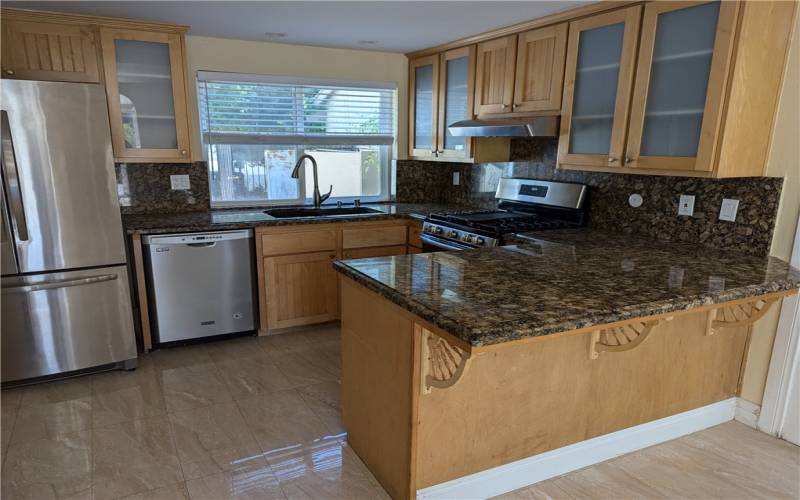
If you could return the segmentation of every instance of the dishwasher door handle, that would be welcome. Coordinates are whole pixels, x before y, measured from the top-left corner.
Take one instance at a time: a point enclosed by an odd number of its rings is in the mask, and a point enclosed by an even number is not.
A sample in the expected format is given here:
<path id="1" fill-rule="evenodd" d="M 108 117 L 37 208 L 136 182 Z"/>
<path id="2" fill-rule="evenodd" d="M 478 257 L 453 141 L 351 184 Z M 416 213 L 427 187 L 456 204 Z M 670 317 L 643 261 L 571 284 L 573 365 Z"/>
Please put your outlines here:
<path id="1" fill-rule="evenodd" d="M 187 243 L 186 245 L 190 247 L 197 248 L 208 248 L 213 247 L 217 245 L 217 242 L 203 242 L 201 243 Z"/>

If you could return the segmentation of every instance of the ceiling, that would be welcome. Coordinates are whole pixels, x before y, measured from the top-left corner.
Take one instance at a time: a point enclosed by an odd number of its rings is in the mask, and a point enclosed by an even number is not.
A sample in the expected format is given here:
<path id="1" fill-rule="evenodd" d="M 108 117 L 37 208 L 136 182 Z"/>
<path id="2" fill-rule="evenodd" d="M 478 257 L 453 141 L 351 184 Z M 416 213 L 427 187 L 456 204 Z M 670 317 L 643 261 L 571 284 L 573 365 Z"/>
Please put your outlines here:
<path id="1" fill-rule="evenodd" d="M 583 0 L 563 0 L 559 1 L 186 1 L 4 1 L 2 6 L 87 14 L 191 25 L 190 35 L 205 36 L 322 46 L 400 52 L 407 52 L 432 46 L 565 10 L 590 2 Z"/>

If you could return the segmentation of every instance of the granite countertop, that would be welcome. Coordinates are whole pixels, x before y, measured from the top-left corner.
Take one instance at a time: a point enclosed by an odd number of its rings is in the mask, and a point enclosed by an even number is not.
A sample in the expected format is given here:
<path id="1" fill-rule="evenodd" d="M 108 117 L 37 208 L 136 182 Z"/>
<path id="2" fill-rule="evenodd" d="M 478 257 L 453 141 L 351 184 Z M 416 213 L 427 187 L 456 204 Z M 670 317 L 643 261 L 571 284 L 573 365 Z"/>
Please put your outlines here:
<path id="1" fill-rule="evenodd" d="M 311 224 L 351 221 L 364 221 L 409 218 L 424 219 L 430 212 L 441 212 L 463 210 L 472 208 L 458 205 L 435 204 L 385 203 L 366 204 L 362 205 L 381 210 L 385 214 L 332 217 L 285 218 L 280 219 L 269 216 L 263 212 L 266 208 L 230 209 L 222 209 L 180 213 L 154 214 L 127 214 L 122 216 L 123 226 L 127 233 L 163 233 L 223 230 L 251 228 L 258 226 L 265 226 Z"/>
<path id="2" fill-rule="evenodd" d="M 422 318 L 476 347 L 529 337 L 540 336 L 601 324 L 681 310 L 800 287 L 800 272 L 779 259 L 657 241 L 585 228 L 586 229 L 542 231 L 517 236 L 518 245 L 485 249 L 339 261 L 333 264 L 338 271 Z"/>

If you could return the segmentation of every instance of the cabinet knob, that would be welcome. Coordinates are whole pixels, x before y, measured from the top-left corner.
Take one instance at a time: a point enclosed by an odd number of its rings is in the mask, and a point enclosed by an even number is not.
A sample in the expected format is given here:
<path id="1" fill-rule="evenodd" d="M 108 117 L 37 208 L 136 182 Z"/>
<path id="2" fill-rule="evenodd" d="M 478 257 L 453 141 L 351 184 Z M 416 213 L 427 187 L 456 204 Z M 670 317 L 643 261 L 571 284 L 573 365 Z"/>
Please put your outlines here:
<path id="1" fill-rule="evenodd" d="M 507 109 L 510 107 L 506 104 L 503 104 L 502 107 L 502 109 Z"/>
<path id="2" fill-rule="evenodd" d="M 11 69 L 9 69 L 4 72 L 8 75 L 14 75 L 15 73 L 15 71 Z"/>
<path id="3" fill-rule="evenodd" d="M 635 161 L 635 158 L 629 157 L 631 156 L 626 156 L 625 159 L 625 163 L 631 163 Z"/>
<path id="4" fill-rule="evenodd" d="M 516 103 L 512 105 L 512 109 L 517 109 L 519 106 L 520 105 Z"/>
<path id="5" fill-rule="evenodd" d="M 619 159 L 615 157 L 609 157 L 608 160 L 609 163 L 613 163 L 619 161 Z"/>
<path id="6" fill-rule="evenodd" d="M 187 150 L 185 149 L 181 150 L 180 149 L 180 153 L 182 156 L 186 156 L 187 154 Z"/>

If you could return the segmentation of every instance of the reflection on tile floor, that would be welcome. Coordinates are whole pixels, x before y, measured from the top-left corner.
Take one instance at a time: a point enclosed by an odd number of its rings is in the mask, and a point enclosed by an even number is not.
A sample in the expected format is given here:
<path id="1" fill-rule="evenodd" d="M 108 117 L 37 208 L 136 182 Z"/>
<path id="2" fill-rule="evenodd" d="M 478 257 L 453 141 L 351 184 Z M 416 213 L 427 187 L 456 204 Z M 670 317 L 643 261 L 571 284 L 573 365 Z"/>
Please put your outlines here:
<path id="1" fill-rule="evenodd" d="M 140 368 L 131 372 L 111 372 L 29 387 L 2 391 L 2 499 L 143 499 L 310 498 L 389 498 L 348 445 L 339 414 L 340 345 L 338 325 L 326 325 L 270 337 L 251 337 L 157 351 L 140 359 Z"/>

